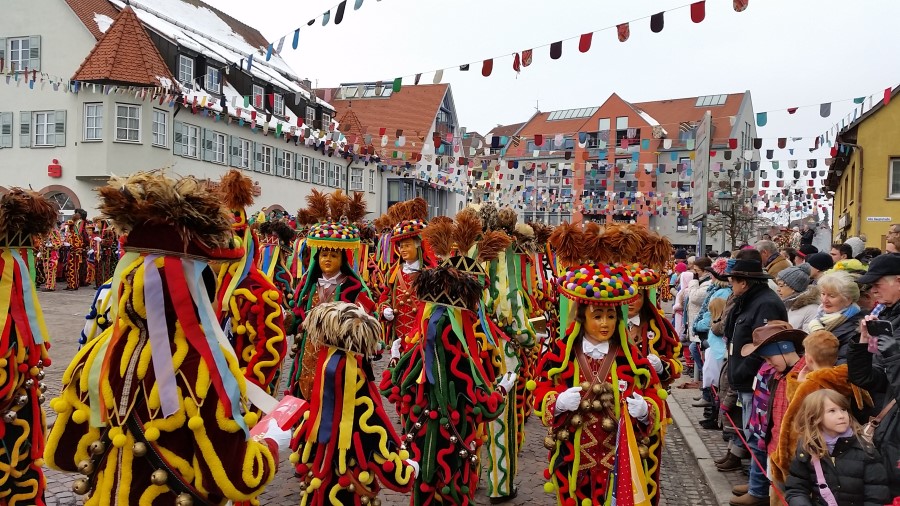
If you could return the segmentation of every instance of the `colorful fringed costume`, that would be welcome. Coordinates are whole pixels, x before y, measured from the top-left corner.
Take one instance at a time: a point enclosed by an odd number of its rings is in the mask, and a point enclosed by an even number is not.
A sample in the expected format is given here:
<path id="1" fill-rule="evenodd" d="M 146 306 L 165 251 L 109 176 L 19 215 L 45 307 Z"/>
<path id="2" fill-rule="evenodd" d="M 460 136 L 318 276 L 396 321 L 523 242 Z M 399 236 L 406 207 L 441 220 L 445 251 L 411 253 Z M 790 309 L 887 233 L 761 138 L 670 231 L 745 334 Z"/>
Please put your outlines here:
<path id="1" fill-rule="evenodd" d="M 33 245 L 37 236 L 48 233 L 55 226 L 56 212 L 54 207 L 40 195 L 18 188 L 14 188 L 0 198 L 0 417 L 0 505 L 9 506 L 44 505 L 45 478 L 42 471 L 45 434 L 44 412 L 41 406 L 45 389 L 43 367 L 52 365 L 47 353 L 50 346 L 34 280 L 35 263 Z"/>
<path id="2" fill-rule="evenodd" d="M 65 273 L 67 285 L 67 290 L 77 290 L 80 286 L 83 280 L 83 273 L 86 254 L 85 248 L 87 247 L 88 239 L 84 219 L 77 214 L 73 222 L 65 239 L 70 246 L 65 265 Z"/>
<path id="3" fill-rule="evenodd" d="M 631 263 L 622 266 L 629 274 L 639 291 L 642 303 L 638 315 L 640 324 L 629 323 L 629 337 L 645 357 L 652 354 L 660 358 L 664 369 L 658 375 L 663 385 L 667 387 L 680 376 L 682 368 L 679 358 L 681 354 L 681 345 L 674 327 L 671 322 L 664 314 L 658 303 L 659 299 L 657 289 L 663 281 L 657 272 L 638 263 Z"/>
<path id="4" fill-rule="evenodd" d="M 267 221 L 260 224 L 258 229 L 260 236 L 259 259 L 260 269 L 268 279 L 272 281 L 281 293 L 285 304 L 293 297 L 295 281 L 288 267 L 288 260 L 293 254 L 292 250 L 295 237 L 294 231 L 284 220 Z"/>
<path id="5" fill-rule="evenodd" d="M 47 291 L 55 291 L 58 274 L 58 270 L 60 255 L 60 250 L 63 241 L 58 229 L 55 226 L 45 234 L 43 244 L 41 248 L 41 264 L 40 269 L 44 274 L 43 276 L 44 286 Z"/>
<path id="6" fill-rule="evenodd" d="M 218 324 L 214 306 L 215 278 L 207 259 L 234 260 L 242 253 L 232 242 L 231 215 L 221 206 L 219 196 L 208 191 L 205 184 L 191 178 L 173 180 L 157 173 L 137 173 L 126 179 L 113 178 L 110 185 L 100 189 L 101 211 L 129 238 L 113 279 L 113 325 L 79 351 L 64 374 L 61 395 L 51 403 L 58 416 L 47 442 L 45 457 L 51 468 L 84 474 L 72 487 L 77 494 L 91 493 L 85 505 L 130 504 L 166 505 L 223 504 L 227 501 L 253 501 L 276 473 L 277 448 L 273 440 L 248 440 L 248 429 L 258 417 L 248 410 L 247 394 L 261 391 L 245 382 L 231 348 Z"/>
<path id="7" fill-rule="evenodd" d="M 99 250 L 97 258 L 96 288 L 100 288 L 105 283 L 112 278 L 118 259 L 118 237 L 115 230 L 107 220 L 99 220 L 100 231 L 100 237 Z"/>
<path id="8" fill-rule="evenodd" d="M 310 398 L 314 378 L 318 346 L 307 339 L 305 333 L 296 331 L 310 310 L 320 303 L 336 301 L 360 304 L 369 311 L 374 310 L 374 303 L 371 299 L 368 289 L 357 273 L 359 258 L 359 234 L 354 222 L 365 215 L 365 202 L 358 192 L 351 199 L 339 191 L 327 196 L 314 189 L 308 199 L 310 211 L 321 220 L 311 228 L 306 238 L 306 246 L 310 249 L 311 263 L 294 294 L 294 299 L 289 303 L 294 314 L 293 328 L 288 330 L 288 334 L 296 334 L 292 351 L 293 361 L 289 378 L 289 394 L 304 399 Z M 335 251 L 339 255 L 338 265 L 327 263 Z M 322 267 L 328 265 L 328 270 Z"/>
<path id="9" fill-rule="evenodd" d="M 301 506 L 352 505 L 373 504 L 382 485 L 399 492 L 408 492 L 413 484 L 414 466 L 408 462 L 409 456 L 382 405 L 381 396 L 373 381 L 373 374 L 369 358 L 379 345 L 381 329 L 377 321 L 355 305 L 339 302 L 326 302 L 315 307 L 307 315 L 304 325 L 307 329 L 307 338 L 318 345 L 315 382 L 309 403 L 310 409 L 296 431 L 292 446 L 297 450 L 291 457 L 301 481 Z"/>
<path id="10" fill-rule="evenodd" d="M 492 339 L 489 324 L 480 314 L 479 306 L 484 286 L 483 271 L 477 262 L 492 260 L 505 245 L 497 246 L 494 233 L 488 233 L 478 246 L 478 259 L 461 256 L 449 258 L 438 268 L 421 270 L 413 286 L 424 307 L 418 317 L 416 345 L 401 357 L 395 367 L 386 372 L 381 384 L 382 392 L 397 406 L 404 421 L 404 434 L 414 460 L 420 463 L 421 470 L 413 490 L 412 505 L 450 504 L 464 506 L 472 504 L 479 480 L 479 455 L 483 440 L 483 425 L 500 416 L 506 404 L 506 391 L 493 385 L 502 363 L 491 359 Z M 425 237 L 440 257 L 446 258 L 454 246 L 461 252 L 470 252 L 481 233 L 480 219 L 471 211 L 463 211 L 457 217 L 456 226 L 450 219 L 434 220 L 425 231 Z"/>
<path id="11" fill-rule="evenodd" d="M 555 494 L 559 505 L 654 504 L 658 499 L 658 483 L 652 478 L 653 457 L 647 447 L 651 436 L 661 431 L 662 402 L 666 395 L 651 364 L 628 339 L 626 327 L 628 302 L 637 297 L 637 291 L 624 269 L 610 269 L 607 265 L 587 263 L 570 267 L 559 280 L 560 292 L 577 303 L 572 309 L 573 321 L 563 338 L 553 343 L 540 361 L 540 379 L 528 386 L 535 388 L 536 408 L 549 430 L 544 444 L 550 451 L 545 491 Z M 606 341 L 590 333 L 586 319 L 611 307 L 613 314 Z M 557 404 L 558 397 L 571 394 L 573 387 L 577 393 L 575 406 L 562 407 Z M 589 345 L 599 339 L 606 350 L 596 355 L 588 355 Z M 632 404 L 647 405 L 642 418 L 634 418 L 630 412 Z"/>
<path id="12" fill-rule="evenodd" d="M 109 317 L 112 298 L 111 285 L 112 281 L 111 279 L 99 287 L 95 293 L 88 313 L 85 317 L 86 322 L 78 341 L 80 349 L 88 342 L 97 337 L 112 324 Z"/>

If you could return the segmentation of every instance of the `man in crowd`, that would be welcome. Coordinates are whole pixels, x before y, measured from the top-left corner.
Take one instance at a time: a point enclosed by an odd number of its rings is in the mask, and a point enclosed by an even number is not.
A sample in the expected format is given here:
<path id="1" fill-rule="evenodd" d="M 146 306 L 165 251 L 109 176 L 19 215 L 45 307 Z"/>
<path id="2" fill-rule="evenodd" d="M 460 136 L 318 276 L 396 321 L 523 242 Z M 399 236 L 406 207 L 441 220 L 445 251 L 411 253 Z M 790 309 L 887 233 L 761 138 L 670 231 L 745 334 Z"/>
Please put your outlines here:
<path id="1" fill-rule="evenodd" d="M 836 263 L 842 260 L 853 258 L 853 250 L 850 244 L 842 243 L 835 243 L 831 246 L 830 254 L 834 263 Z"/>
<path id="2" fill-rule="evenodd" d="M 755 247 L 760 254 L 767 274 L 772 278 L 776 277 L 781 270 L 790 267 L 791 263 L 779 253 L 779 250 L 775 243 L 769 240 L 762 240 L 757 242 Z"/>

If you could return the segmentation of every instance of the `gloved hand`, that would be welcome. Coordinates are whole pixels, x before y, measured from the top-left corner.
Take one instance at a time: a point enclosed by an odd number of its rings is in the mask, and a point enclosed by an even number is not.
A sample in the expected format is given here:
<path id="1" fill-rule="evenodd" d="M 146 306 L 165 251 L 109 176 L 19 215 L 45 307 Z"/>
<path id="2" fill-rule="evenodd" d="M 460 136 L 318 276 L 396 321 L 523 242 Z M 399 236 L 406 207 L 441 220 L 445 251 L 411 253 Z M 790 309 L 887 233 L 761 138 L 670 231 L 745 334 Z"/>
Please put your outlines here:
<path id="1" fill-rule="evenodd" d="M 504 388 L 507 393 L 511 392 L 514 388 L 516 382 L 517 376 L 516 372 L 507 372 L 500 381 L 499 384 L 500 387 Z"/>
<path id="2" fill-rule="evenodd" d="M 397 338 L 392 342 L 391 351 L 391 359 L 399 359 L 401 356 L 401 339 Z"/>
<path id="3" fill-rule="evenodd" d="M 285 450 L 289 448 L 292 434 L 291 431 L 281 429 L 276 420 L 273 419 L 269 421 L 269 425 L 264 435 L 264 439 L 270 439 L 275 442 L 280 450 Z"/>
<path id="4" fill-rule="evenodd" d="M 407 459 L 405 462 L 410 466 L 413 467 L 414 473 L 413 472 L 413 477 L 414 479 L 418 477 L 420 470 L 419 464 L 415 461 L 411 459 Z"/>
<path id="5" fill-rule="evenodd" d="M 647 420 L 649 413 L 648 407 L 642 396 L 634 392 L 631 397 L 626 398 L 626 401 L 629 414 L 634 418 L 644 422 Z"/>
<path id="6" fill-rule="evenodd" d="M 664 369 L 663 364 L 661 360 L 657 355 L 650 353 L 647 358 L 657 373 L 662 373 Z"/>
<path id="7" fill-rule="evenodd" d="M 558 413 L 576 410 L 579 406 L 582 398 L 581 393 L 582 389 L 579 385 L 568 389 L 557 396 L 556 405 L 556 412 Z"/>
<path id="8" fill-rule="evenodd" d="M 389 307 L 385 307 L 383 311 L 383 316 L 387 321 L 391 321 L 393 320 L 395 316 L 394 311 L 393 309 Z"/>

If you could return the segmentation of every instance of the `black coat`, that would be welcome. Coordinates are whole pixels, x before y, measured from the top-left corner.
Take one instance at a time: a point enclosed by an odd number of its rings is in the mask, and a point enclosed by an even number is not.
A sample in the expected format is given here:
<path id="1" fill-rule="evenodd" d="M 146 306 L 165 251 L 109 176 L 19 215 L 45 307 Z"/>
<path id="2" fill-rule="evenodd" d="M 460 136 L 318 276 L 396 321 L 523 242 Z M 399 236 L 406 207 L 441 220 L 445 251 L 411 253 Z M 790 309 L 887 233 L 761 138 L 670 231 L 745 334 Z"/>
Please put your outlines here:
<path id="1" fill-rule="evenodd" d="M 861 312 L 843 322 L 830 332 L 838 338 L 839 344 L 838 360 L 836 365 L 840 365 L 846 363 L 850 342 L 858 342 L 859 335 L 860 322 L 867 313 Z"/>
<path id="2" fill-rule="evenodd" d="M 880 318 L 891 322 L 894 330 L 893 342 L 879 342 L 879 349 L 889 353 L 889 357 L 885 358 L 880 354 L 873 354 L 868 351 L 867 345 L 854 342 L 850 344 L 847 359 L 849 379 L 851 383 L 869 391 L 876 402 L 875 414 L 881 411 L 882 407 L 892 399 L 900 399 L 900 357 L 895 353 L 888 352 L 897 348 L 897 342 L 900 337 L 900 302 L 886 309 L 881 313 Z M 874 443 L 883 456 L 885 466 L 888 470 L 891 491 L 894 496 L 900 496 L 900 470 L 897 466 L 900 461 L 900 405 L 895 405 L 893 409 L 885 416 L 875 433 Z"/>
<path id="3" fill-rule="evenodd" d="M 887 483 L 887 475 L 881 458 L 876 451 L 866 452 L 856 436 L 839 438 L 832 453 L 832 458 L 825 458 L 820 460 L 825 480 L 839 506 L 870 506 L 890 504 L 891 497 Z M 817 485 L 816 474 L 810 455 L 803 448 L 799 448 L 790 466 L 790 471 L 785 484 L 785 498 L 790 506 L 827 506 Z"/>
<path id="4" fill-rule="evenodd" d="M 752 392 L 754 379 L 763 361 L 756 353 L 746 357 L 741 356 L 741 350 L 744 345 L 752 343 L 752 336 L 753 330 L 764 325 L 771 320 L 780 320 L 787 321 L 787 311 L 783 302 L 775 292 L 765 284 L 749 287 L 748 291 L 736 298 L 734 307 L 728 315 L 725 327 L 725 336 L 729 343 L 728 368 L 728 378 L 732 388 L 740 392 Z"/>

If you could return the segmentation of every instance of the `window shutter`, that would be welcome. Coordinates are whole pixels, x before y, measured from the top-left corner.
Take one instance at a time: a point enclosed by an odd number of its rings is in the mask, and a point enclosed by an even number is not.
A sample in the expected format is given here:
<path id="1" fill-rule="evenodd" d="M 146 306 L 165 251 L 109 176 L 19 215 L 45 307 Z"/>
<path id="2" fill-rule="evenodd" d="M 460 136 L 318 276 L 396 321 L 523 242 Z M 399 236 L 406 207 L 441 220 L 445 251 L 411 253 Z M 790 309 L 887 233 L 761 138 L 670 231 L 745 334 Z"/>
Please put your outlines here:
<path id="1" fill-rule="evenodd" d="M 25 148 L 31 148 L 32 115 L 31 111 L 20 111 L 20 147 Z"/>
<path id="2" fill-rule="evenodd" d="M 303 157 L 296 153 L 293 158 L 293 178 L 297 180 L 301 180 L 301 169 L 302 161 Z"/>
<path id="3" fill-rule="evenodd" d="M 0 114 L 0 148 L 12 148 L 13 128 L 13 112 L 4 112 Z"/>
<path id="4" fill-rule="evenodd" d="M 29 36 L 30 57 L 29 55 L 30 63 L 30 69 L 36 70 L 40 70 L 41 48 L 40 46 L 41 42 L 41 35 Z"/>
<path id="5" fill-rule="evenodd" d="M 262 161 L 262 148 L 260 144 L 254 143 L 253 150 L 254 154 L 253 159 L 253 170 L 256 172 L 261 172 L 263 164 Z"/>
<path id="6" fill-rule="evenodd" d="M 232 135 L 229 136 L 230 148 L 230 165 L 234 167 L 240 167 L 240 142 L 237 136 Z"/>
<path id="7" fill-rule="evenodd" d="M 205 161 L 210 161 L 210 162 L 214 160 L 214 140 L 213 142 L 214 133 L 212 130 L 203 128 L 202 131 L 202 154 L 201 159 Z"/>
<path id="8" fill-rule="evenodd" d="M 63 110 L 55 111 L 55 145 L 60 147 L 65 146 L 66 140 L 66 133 L 67 111 Z"/>
<path id="9" fill-rule="evenodd" d="M 281 176 L 283 171 L 282 166 L 282 159 L 281 161 L 282 154 L 282 150 L 278 148 L 275 148 L 271 151 L 273 152 L 272 169 L 272 174 L 277 176 Z"/>
<path id="10" fill-rule="evenodd" d="M 4 37 L 0 37 L 0 59 L 4 59 L 4 66 L 6 66 L 6 49 L 7 39 Z M 0 73 L 5 73 L 5 69 L 0 67 Z"/>
<path id="11" fill-rule="evenodd" d="M 184 156 L 184 142 L 183 123 L 176 120 L 173 124 L 173 154 L 179 156 Z"/>

